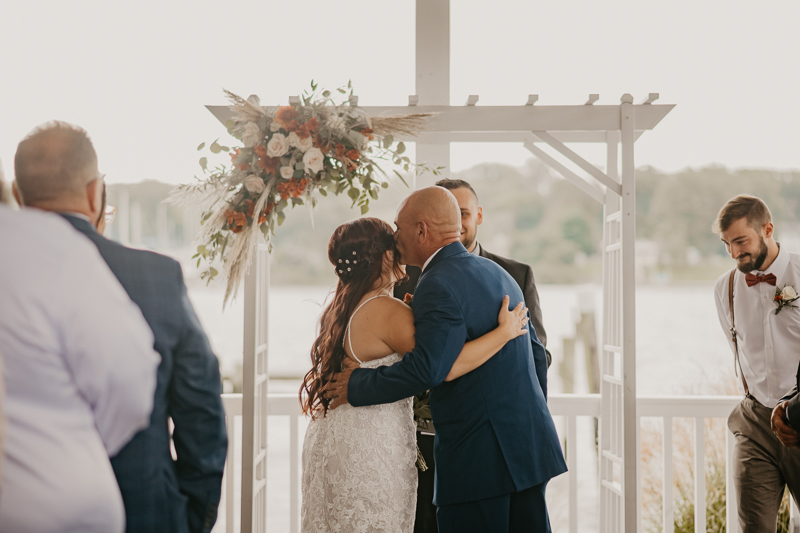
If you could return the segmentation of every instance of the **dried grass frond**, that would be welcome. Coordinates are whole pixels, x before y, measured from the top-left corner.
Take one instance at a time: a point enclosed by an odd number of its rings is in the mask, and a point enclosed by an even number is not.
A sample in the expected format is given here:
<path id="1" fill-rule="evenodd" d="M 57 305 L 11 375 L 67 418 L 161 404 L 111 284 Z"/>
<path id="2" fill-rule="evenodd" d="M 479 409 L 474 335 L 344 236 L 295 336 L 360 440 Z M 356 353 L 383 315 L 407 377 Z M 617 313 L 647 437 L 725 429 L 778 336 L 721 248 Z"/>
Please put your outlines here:
<path id="1" fill-rule="evenodd" d="M 257 98 L 252 101 L 243 98 L 225 89 L 223 89 L 225 95 L 231 103 L 229 107 L 235 114 L 234 122 L 257 122 L 262 118 L 266 117 L 266 113 L 260 105 Z"/>
<path id="2" fill-rule="evenodd" d="M 424 130 L 429 118 L 439 113 L 417 113 L 419 114 L 380 116 L 370 117 L 373 131 L 377 136 L 396 135 L 407 137 L 414 137 Z"/>

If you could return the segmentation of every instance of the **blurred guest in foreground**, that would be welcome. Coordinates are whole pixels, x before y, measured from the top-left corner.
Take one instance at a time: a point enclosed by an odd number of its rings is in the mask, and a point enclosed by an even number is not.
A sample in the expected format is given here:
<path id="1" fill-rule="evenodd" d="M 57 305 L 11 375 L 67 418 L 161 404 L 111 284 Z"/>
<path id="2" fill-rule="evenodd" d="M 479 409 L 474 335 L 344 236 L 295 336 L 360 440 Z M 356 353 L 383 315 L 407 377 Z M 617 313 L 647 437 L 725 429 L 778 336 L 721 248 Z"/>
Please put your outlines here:
<path id="1" fill-rule="evenodd" d="M 159 358 L 152 348 L 153 336 L 138 308 L 133 304 L 92 245 L 60 217 L 30 210 L 16 211 L 0 205 L 0 249 L 8 251 L 0 259 L 0 350 L 5 355 L 6 415 L 5 463 L 1 481 L 0 530 L 7 532 L 123 532 L 125 522 L 123 504 L 108 457 L 117 453 L 141 429 L 147 427 L 152 407 Z"/>
<path id="2" fill-rule="evenodd" d="M 8 190 L 7 185 L 4 179 L 3 167 L 2 166 L 2 161 L 0 161 L 0 204 L 10 204 L 10 195 Z"/>
<path id="3" fill-rule="evenodd" d="M 155 337 L 155 348 L 161 355 L 154 405 L 149 427 L 138 434 L 111 460 L 125 503 L 128 533 L 176 532 L 209 532 L 216 521 L 227 442 L 218 362 L 188 298 L 180 265 L 168 257 L 147 251 L 127 248 L 103 237 L 95 229 L 102 212 L 104 176 L 98 172 L 96 152 L 85 131 L 70 124 L 54 122 L 38 127 L 19 144 L 15 159 L 14 195 L 21 204 L 59 213 L 94 244 L 130 297 L 140 308 Z M 173 440 L 177 458 L 170 456 L 169 418 L 174 422 Z"/>

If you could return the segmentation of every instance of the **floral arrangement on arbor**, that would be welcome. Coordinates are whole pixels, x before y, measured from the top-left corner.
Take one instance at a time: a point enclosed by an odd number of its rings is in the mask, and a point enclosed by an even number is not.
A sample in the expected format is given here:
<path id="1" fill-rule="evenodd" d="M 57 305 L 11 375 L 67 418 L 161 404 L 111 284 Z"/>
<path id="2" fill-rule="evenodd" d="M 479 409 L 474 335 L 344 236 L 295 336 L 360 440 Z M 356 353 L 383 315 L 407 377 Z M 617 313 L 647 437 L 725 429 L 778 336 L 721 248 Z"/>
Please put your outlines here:
<path id="1" fill-rule="evenodd" d="M 255 96 L 245 99 L 225 90 L 234 118 L 225 124 L 230 134 L 242 142 L 242 146 L 229 148 L 214 141 L 208 148 L 213 153 L 228 152 L 231 159 L 231 167 L 221 166 L 209 171 L 207 157 L 200 158 L 200 165 L 207 176 L 198 183 L 180 185 L 171 194 L 170 201 L 180 205 L 192 205 L 201 208 L 203 225 L 196 254 L 198 268 L 204 259 L 209 266 L 200 276 L 210 282 L 219 272 L 212 264 L 220 260 L 227 279 L 225 302 L 237 292 L 239 284 L 249 265 L 259 233 L 268 241 L 285 219 L 287 207 L 306 204 L 314 208 L 319 196 L 347 194 L 352 203 L 351 207 L 359 206 L 363 215 L 368 211 L 370 199 L 377 199 L 380 189 L 388 187 L 388 175 L 378 164 L 378 160 L 394 163 L 406 171 L 422 172 L 429 169 L 414 164 L 404 154 L 405 144 L 395 141 L 394 136 L 411 137 L 421 131 L 430 114 L 419 114 L 369 117 L 363 109 L 349 103 L 349 98 L 337 104 L 327 90 L 317 93 L 318 86 L 312 80 L 311 91 L 303 95 L 301 105 L 291 105 L 271 110 L 263 107 Z M 342 94 L 352 96 L 352 85 L 337 90 Z M 394 174 L 405 183 L 401 174 L 394 168 Z M 203 142 L 197 151 L 206 148 Z"/>

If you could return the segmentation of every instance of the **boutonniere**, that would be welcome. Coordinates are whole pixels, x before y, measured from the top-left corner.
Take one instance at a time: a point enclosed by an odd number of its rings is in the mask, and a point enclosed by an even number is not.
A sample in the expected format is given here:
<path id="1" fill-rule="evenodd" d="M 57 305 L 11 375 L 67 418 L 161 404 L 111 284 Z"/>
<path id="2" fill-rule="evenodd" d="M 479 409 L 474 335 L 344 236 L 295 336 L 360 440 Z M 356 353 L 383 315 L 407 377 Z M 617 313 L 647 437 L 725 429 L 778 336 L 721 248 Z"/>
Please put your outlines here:
<path id="1" fill-rule="evenodd" d="M 403 299 L 403 302 L 410 307 L 412 307 L 413 299 L 413 295 L 410 293 L 406 293 Z"/>
<path id="2" fill-rule="evenodd" d="M 784 307 L 796 308 L 797 306 L 791 304 L 800 298 L 795 289 L 790 285 L 785 285 L 782 289 L 776 287 L 774 299 L 777 305 L 775 312 L 776 316 Z"/>

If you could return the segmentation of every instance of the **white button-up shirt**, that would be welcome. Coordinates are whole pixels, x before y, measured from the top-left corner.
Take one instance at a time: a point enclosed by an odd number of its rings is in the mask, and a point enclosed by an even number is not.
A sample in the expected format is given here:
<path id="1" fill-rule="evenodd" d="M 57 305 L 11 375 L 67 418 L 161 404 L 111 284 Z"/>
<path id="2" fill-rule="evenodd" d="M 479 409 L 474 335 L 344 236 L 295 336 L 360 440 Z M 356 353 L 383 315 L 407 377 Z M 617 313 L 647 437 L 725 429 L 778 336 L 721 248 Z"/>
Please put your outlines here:
<path id="1" fill-rule="evenodd" d="M 0 206 L 0 348 L 5 360 L 5 463 L 0 481 L 0 530 L 37 533 L 73 531 L 90 532 L 122 532 L 125 524 L 123 502 L 109 461 L 139 430 L 147 427 L 153 403 L 159 354 L 153 350 L 153 336 L 138 307 L 131 301 L 92 243 L 59 216 L 30 209 L 15 211 Z"/>
<path id="2" fill-rule="evenodd" d="M 788 285 L 800 290 L 800 255 L 780 249 L 777 257 L 765 271 L 752 271 L 753 274 L 773 274 L 777 277 L 776 287 L 764 282 L 748 287 L 745 280 L 745 275 L 737 270 L 734 279 L 734 318 L 738 341 L 741 370 L 747 383 L 750 394 L 766 407 L 774 408 L 783 396 L 796 385 L 796 375 L 800 361 L 800 299 L 795 304 L 798 308 L 786 307 L 776 316 L 777 303 L 773 300 L 777 289 Z M 716 282 L 715 298 L 720 322 L 730 346 L 734 349 L 730 334 L 730 312 L 728 288 L 729 271 Z"/>

